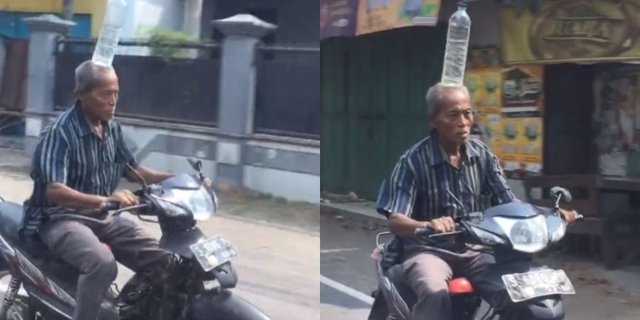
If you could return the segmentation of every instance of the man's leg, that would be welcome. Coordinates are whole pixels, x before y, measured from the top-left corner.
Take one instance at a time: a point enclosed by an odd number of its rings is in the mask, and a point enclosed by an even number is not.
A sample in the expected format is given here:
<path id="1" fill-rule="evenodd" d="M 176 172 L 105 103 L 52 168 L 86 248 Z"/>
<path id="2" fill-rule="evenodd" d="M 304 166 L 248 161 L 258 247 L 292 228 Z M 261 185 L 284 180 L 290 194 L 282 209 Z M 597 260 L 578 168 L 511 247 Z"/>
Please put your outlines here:
<path id="1" fill-rule="evenodd" d="M 104 242 L 110 245 L 116 260 L 135 272 L 155 273 L 168 267 L 172 267 L 175 263 L 173 253 L 160 248 L 158 240 L 149 235 L 137 224 L 133 221 L 122 217 L 116 217 L 112 220 L 104 224 L 98 234 Z"/>
<path id="2" fill-rule="evenodd" d="M 67 220 L 47 223 L 41 228 L 40 235 L 43 241 L 53 254 L 70 265 L 75 267 L 82 273 L 79 277 L 76 298 L 76 308 L 73 316 L 73 320 L 91 320 L 96 319 L 99 312 L 100 305 L 106 291 L 117 276 L 117 264 L 113 255 L 99 240 L 92 230 L 80 222 Z"/>
<path id="3" fill-rule="evenodd" d="M 451 320 L 451 302 L 448 290 L 448 283 L 452 277 L 452 271 L 448 264 L 441 258 L 431 253 L 418 253 L 410 257 L 402 263 L 407 282 L 412 288 L 417 297 L 417 303 L 413 306 L 412 317 L 415 320 L 433 319 L 446 320 Z"/>
<path id="4" fill-rule="evenodd" d="M 483 281 L 491 271 L 490 267 L 495 264 L 495 260 L 492 255 L 484 253 L 480 253 L 472 257 L 466 258 L 458 262 L 454 267 L 455 272 L 461 276 L 467 277 L 474 287 L 475 293 L 479 295 L 492 306 L 495 306 L 503 296 L 501 287 L 497 286 L 491 281 Z M 478 276 L 482 274 L 482 278 Z"/>

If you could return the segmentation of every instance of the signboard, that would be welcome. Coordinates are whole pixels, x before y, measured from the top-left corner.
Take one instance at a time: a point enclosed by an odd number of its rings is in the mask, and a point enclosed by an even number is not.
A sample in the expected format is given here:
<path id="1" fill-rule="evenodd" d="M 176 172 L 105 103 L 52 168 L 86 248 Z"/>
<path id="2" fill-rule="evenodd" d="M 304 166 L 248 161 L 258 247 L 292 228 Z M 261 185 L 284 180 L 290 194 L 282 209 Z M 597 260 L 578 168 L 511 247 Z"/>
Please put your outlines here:
<path id="1" fill-rule="evenodd" d="M 320 30 L 321 38 L 337 36 L 355 36 L 357 9 L 359 0 L 320 0 Z"/>
<path id="2" fill-rule="evenodd" d="M 469 90 L 472 104 L 478 114 L 476 121 L 479 125 L 482 135 L 482 139 L 492 150 L 500 160 L 507 177 L 517 179 L 527 175 L 541 174 L 543 155 L 543 102 L 544 98 L 542 82 L 543 78 L 543 70 L 541 66 L 518 66 L 514 67 L 467 70 L 465 77 L 465 84 Z"/>
<path id="3" fill-rule="evenodd" d="M 428 26 L 434 26 L 437 24 L 440 7 L 440 0 L 359 0 L 356 33 L 358 35 L 397 28 L 419 25 Z"/>
<path id="4" fill-rule="evenodd" d="M 609 1 L 605 0 L 574 0 L 558 1 L 542 0 L 542 8 L 538 14 L 533 14 L 529 11 L 522 12 L 520 16 L 514 7 L 501 7 L 499 13 L 499 24 L 501 28 L 501 44 L 504 59 L 509 65 L 536 62 L 546 62 L 551 63 L 589 61 L 635 60 L 640 58 L 640 42 L 636 36 L 640 14 L 640 0 Z"/>
<path id="5" fill-rule="evenodd" d="M 613 176 L 640 177 L 640 66 L 620 66 L 614 68 L 610 68 L 599 73 L 594 83 L 595 103 L 594 121 L 596 125 L 596 137 L 595 141 L 598 147 L 599 165 L 599 174 Z"/>

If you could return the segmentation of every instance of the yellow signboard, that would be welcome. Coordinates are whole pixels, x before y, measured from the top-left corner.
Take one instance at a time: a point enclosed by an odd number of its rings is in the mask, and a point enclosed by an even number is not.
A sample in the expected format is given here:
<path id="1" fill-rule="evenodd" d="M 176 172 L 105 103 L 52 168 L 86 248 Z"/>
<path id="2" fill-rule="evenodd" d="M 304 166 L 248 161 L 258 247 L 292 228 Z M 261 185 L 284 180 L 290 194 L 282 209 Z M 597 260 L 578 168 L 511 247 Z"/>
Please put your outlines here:
<path id="1" fill-rule="evenodd" d="M 391 29 L 418 25 L 433 26 L 437 24 L 440 7 L 440 0 L 359 0 L 358 9 L 356 35 L 366 34 Z"/>
<path id="2" fill-rule="evenodd" d="M 574 0 L 558 1 L 542 0 L 542 8 L 537 15 L 525 10 L 519 17 L 515 7 L 502 7 L 499 12 L 502 51 L 506 64 L 516 64 L 536 62 L 548 63 L 590 61 L 635 60 L 640 59 L 640 42 L 636 36 L 637 25 L 640 21 L 640 0 L 609 1 L 605 0 Z"/>
<path id="3" fill-rule="evenodd" d="M 541 173 L 543 157 L 543 128 L 542 107 L 543 103 L 542 84 L 542 67 L 533 65 L 499 68 L 473 69 L 465 71 L 465 84 L 469 91 L 472 104 L 478 115 L 476 120 L 479 125 L 483 140 L 493 151 L 500 160 L 506 175 L 511 178 L 519 178 L 525 175 Z"/>

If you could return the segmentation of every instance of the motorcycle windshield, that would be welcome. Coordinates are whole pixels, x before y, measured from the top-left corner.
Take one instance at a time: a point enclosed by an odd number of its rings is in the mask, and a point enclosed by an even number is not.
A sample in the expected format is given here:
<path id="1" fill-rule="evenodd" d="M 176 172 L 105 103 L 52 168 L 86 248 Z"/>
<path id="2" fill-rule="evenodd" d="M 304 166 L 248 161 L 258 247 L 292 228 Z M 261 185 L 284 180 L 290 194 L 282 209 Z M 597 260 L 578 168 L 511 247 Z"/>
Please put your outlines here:
<path id="1" fill-rule="evenodd" d="M 203 185 L 193 177 L 187 174 L 181 173 L 183 174 L 178 174 L 172 177 L 161 182 L 160 184 L 163 189 L 176 189 L 197 190 Z"/>
<path id="2" fill-rule="evenodd" d="M 173 188 L 166 191 L 162 198 L 167 200 L 172 203 L 180 204 L 190 210 L 195 220 L 200 221 L 207 220 L 213 216 L 215 209 L 212 199 L 205 187 L 201 187 L 195 190 L 187 189 Z"/>

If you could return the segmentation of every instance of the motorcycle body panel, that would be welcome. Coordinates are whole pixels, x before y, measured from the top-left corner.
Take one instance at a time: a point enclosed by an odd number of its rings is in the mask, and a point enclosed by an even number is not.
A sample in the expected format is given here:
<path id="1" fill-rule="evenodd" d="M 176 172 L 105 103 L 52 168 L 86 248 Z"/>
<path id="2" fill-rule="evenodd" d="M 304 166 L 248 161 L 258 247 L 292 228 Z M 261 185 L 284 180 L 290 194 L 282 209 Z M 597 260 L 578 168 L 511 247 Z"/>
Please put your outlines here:
<path id="1" fill-rule="evenodd" d="M 160 242 L 160 247 L 167 250 L 175 253 L 185 258 L 189 259 L 193 259 L 194 257 L 189 247 L 194 244 L 201 240 L 206 238 L 206 237 L 199 228 L 195 227 L 190 230 L 178 233 L 165 234 L 161 237 Z"/>

